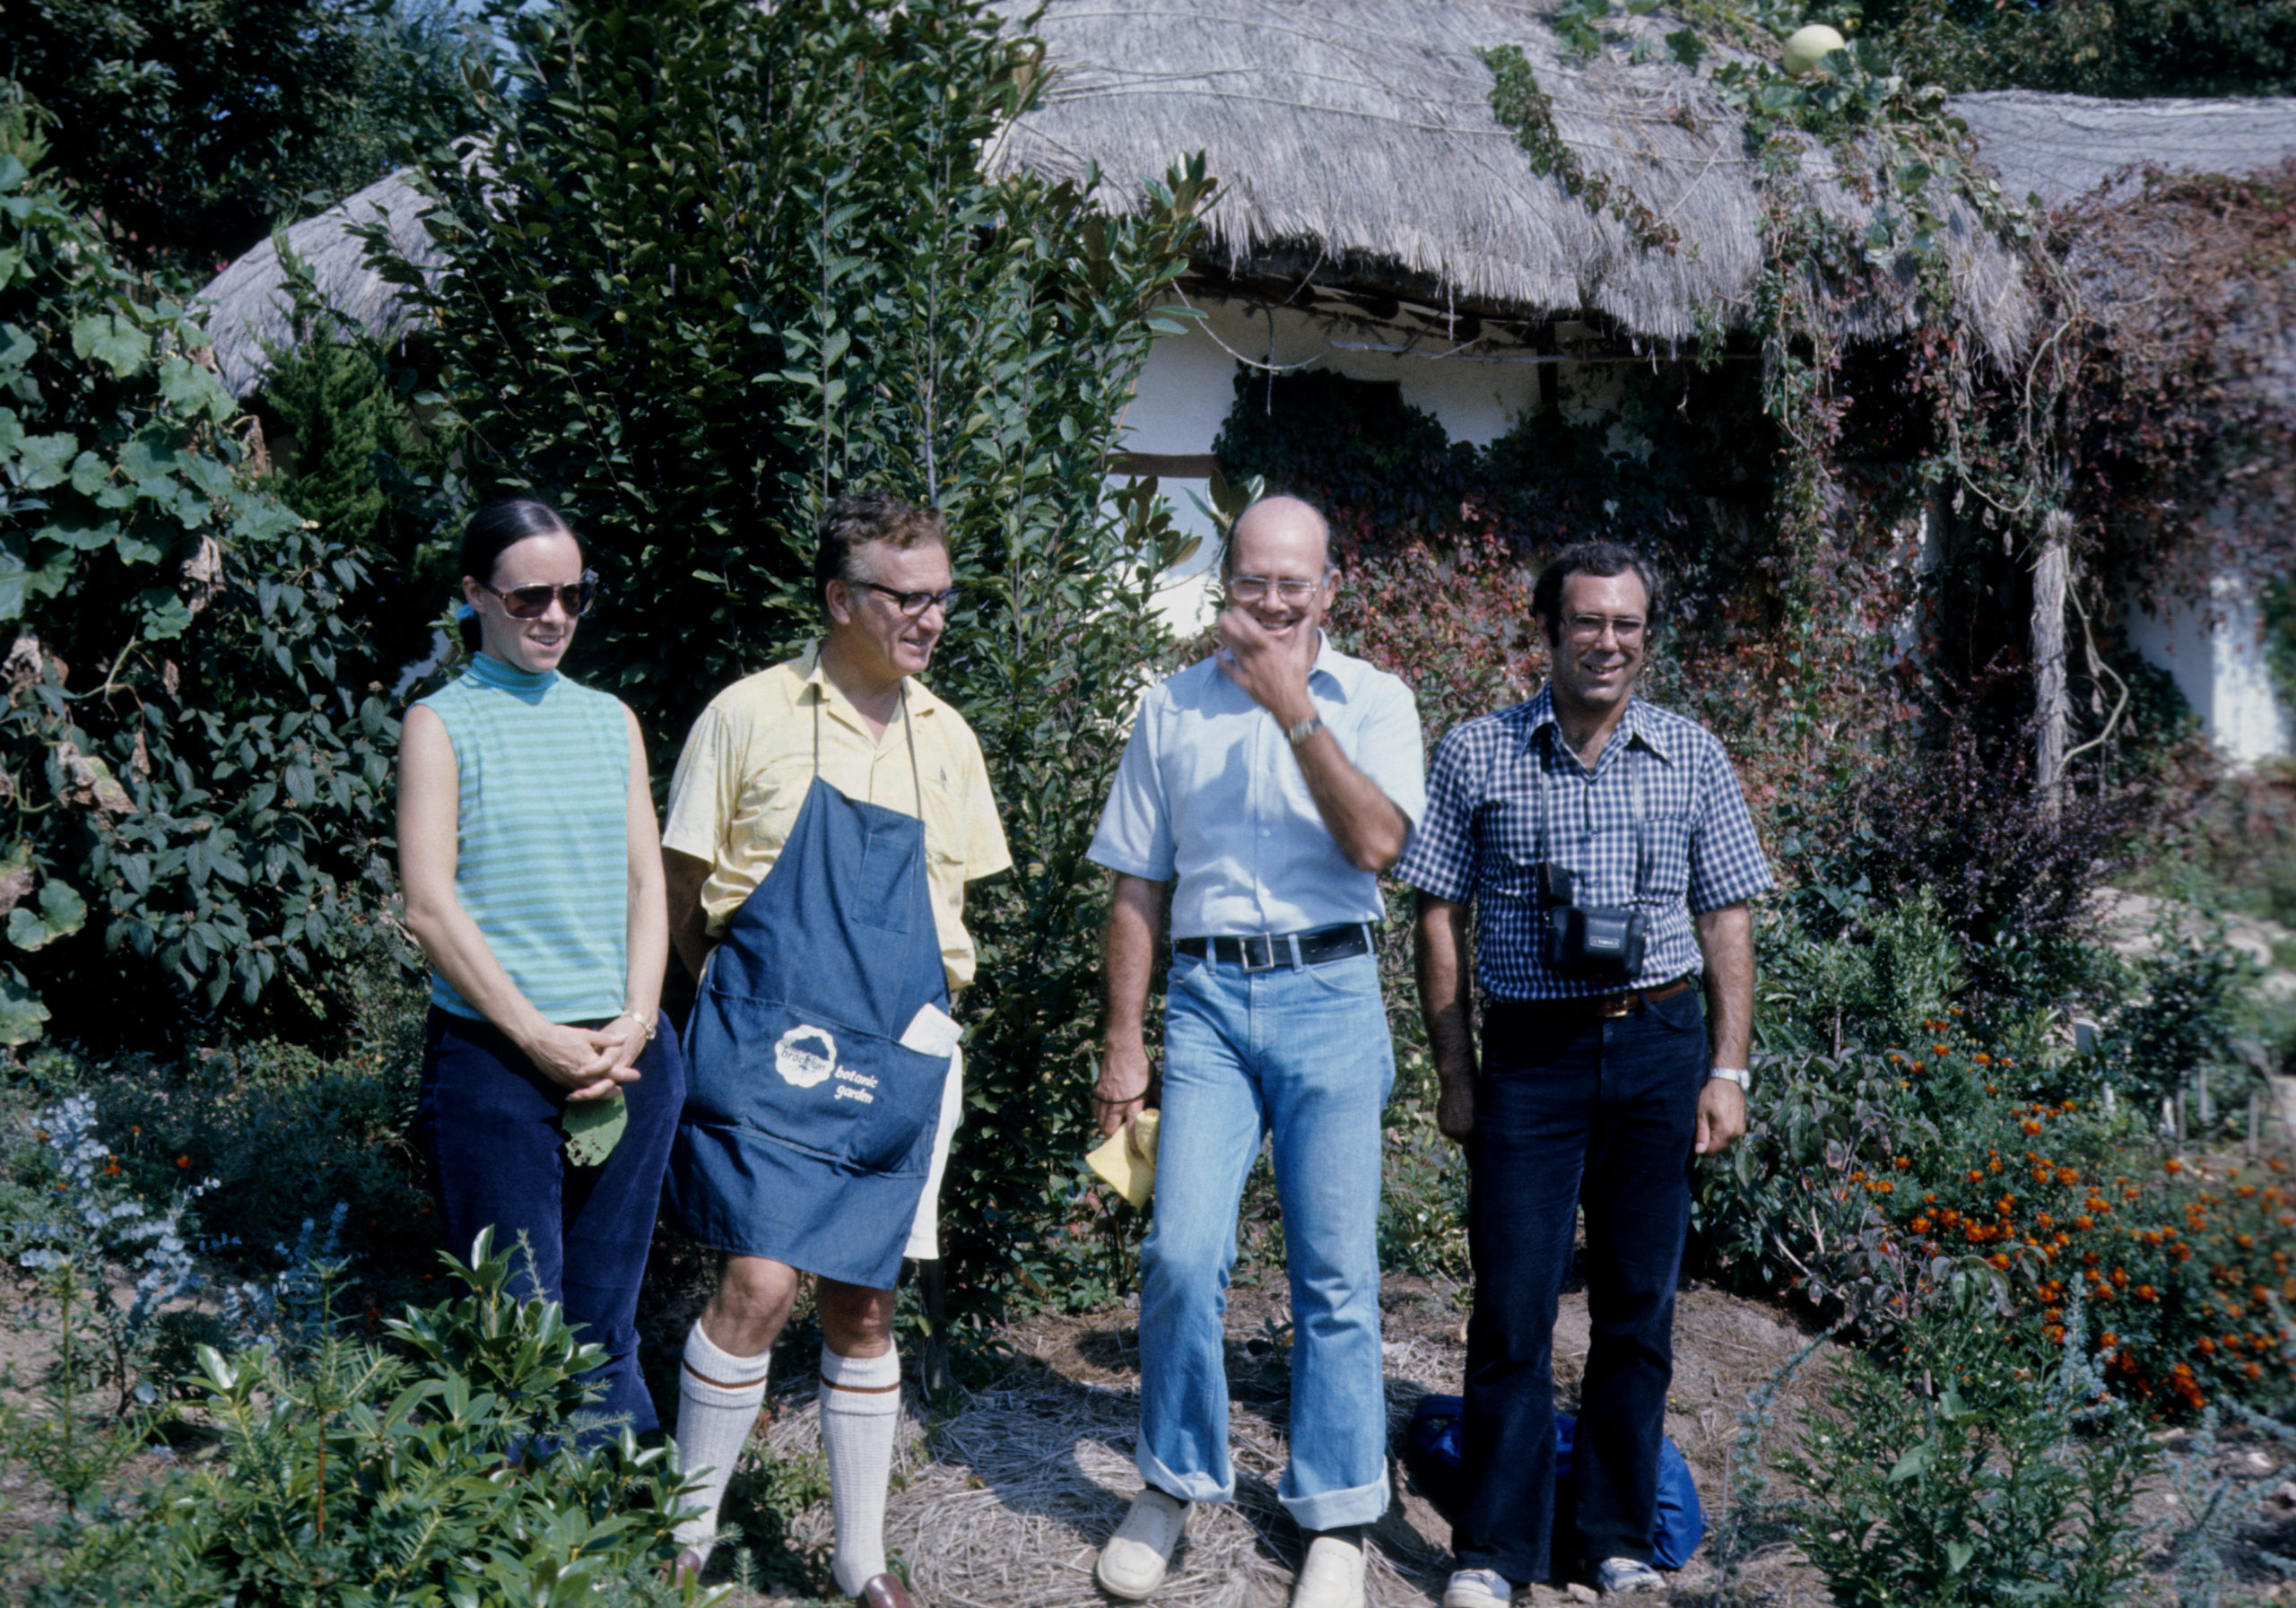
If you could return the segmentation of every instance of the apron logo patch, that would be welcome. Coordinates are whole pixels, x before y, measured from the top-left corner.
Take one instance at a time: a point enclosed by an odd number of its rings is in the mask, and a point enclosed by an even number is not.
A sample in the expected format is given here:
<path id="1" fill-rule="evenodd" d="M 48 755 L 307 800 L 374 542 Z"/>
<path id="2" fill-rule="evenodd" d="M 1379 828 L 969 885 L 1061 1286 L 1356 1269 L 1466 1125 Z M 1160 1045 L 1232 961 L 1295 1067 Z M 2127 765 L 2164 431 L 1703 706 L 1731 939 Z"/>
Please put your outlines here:
<path id="1" fill-rule="evenodd" d="M 826 1030 L 803 1025 L 786 1030 L 775 1046 L 775 1067 L 784 1081 L 799 1089 L 809 1089 L 827 1080 L 834 1070 L 837 1050 L 834 1039 Z"/>

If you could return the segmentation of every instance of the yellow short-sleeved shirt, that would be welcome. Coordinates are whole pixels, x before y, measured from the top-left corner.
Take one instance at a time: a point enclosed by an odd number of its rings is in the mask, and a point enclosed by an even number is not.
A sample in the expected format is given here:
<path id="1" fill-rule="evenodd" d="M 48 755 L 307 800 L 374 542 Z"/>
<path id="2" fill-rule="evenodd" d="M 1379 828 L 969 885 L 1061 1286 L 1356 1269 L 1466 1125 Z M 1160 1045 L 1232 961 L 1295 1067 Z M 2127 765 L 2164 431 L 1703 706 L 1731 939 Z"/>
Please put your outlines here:
<path id="1" fill-rule="evenodd" d="M 793 826 L 813 773 L 817 711 L 821 776 L 849 797 L 915 816 L 921 788 L 931 894 L 946 973 L 952 992 L 972 980 L 975 948 L 961 922 L 965 883 L 1006 869 L 1012 863 L 977 739 L 957 712 L 913 678 L 907 682 L 907 710 L 914 734 L 916 769 L 912 773 L 909 741 L 899 715 L 874 738 L 856 708 L 820 668 L 818 642 L 794 659 L 745 678 L 723 691 L 704 711 L 687 739 L 671 782 L 663 845 L 712 866 L 700 897 L 714 938 L 769 873 Z"/>

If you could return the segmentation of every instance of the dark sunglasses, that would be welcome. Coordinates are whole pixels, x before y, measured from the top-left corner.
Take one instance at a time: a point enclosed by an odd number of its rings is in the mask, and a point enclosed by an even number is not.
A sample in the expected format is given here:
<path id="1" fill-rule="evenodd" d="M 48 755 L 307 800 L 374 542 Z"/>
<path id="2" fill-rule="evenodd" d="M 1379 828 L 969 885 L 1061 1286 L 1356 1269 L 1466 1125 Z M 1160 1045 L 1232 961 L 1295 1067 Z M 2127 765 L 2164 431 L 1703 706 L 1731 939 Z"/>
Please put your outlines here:
<path id="1" fill-rule="evenodd" d="M 595 571 L 585 571 L 579 582 L 560 586 L 544 583 L 518 587 L 504 591 L 482 582 L 479 587 L 500 599 L 509 617 L 524 621 L 544 617 L 554 597 L 570 619 L 581 616 L 596 598 L 599 580 Z"/>
<path id="2" fill-rule="evenodd" d="M 910 618 L 919 618 L 929 607 L 938 604 L 945 616 L 956 613 L 961 599 L 961 589 L 953 587 L 941 591 L 903 591 L 872 581 L 862 580 L 851 583 L 876 592 L 889 600 L 902 615 Z"/>

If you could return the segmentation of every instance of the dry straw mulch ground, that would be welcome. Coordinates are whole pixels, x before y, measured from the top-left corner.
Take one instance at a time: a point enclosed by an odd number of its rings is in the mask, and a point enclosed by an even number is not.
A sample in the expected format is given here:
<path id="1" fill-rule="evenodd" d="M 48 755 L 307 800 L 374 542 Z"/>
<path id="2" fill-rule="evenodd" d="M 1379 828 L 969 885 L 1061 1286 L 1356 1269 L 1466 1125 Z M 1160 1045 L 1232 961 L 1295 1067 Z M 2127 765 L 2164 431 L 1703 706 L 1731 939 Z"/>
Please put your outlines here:
<path id="1" fill-rule="evenodd" d="M 1100 1608 L 1109 1602 L 1091 1579 L 1096 1552 L 1142 1484 L 1134 1466 L 1139 1364 L 1131 1313 L 1039 1317 L 1007 1332 L 1013 1363 L 931 1432 L 913 1413 L 888 1522 L 891 1546 L 906 1562 L 920 1608 Z M 1274 1608 L 1286 1602 L 1302 1541 L 1274 1495 L 1283 1467 L 1287 1381 L 1269 1327 L 1285 1313 L 1278 1286 L 1236 1289 L 1228 1316 L 1231 1451 L 1239 1481 L 1235 1504 L 1198 1508 L 1168 1586 L 1154 1600 L 1171 1608 Z M 1810 1337 L 1769 1307 L 1694 1288 L 1681 1297 L 1669 1429 L 1694 1471 L 1711 1519 L 1718 1516 L 1741 1407 Z M 1389 1278 L 1383 1295 L 1390 1426 L 1400 1431 L 1422 1394 L 1460 1389 L 1464 1309 L 1453 1289 L 1413 1278 Z M 1438 1600 L 1449 1567 L 1448 1524 L 1405 1480 L 1370 1549 L 1370 1608 L 1427 1608 Z M 1743 1577 L 1750 1595 L 1781 1608 L 1827 1602 L 1813 1577 L 1779 1548 Z M 807 1383 L 794 1383 L 761 1435 L 762 1456 L 804 1456 L 819 1448 Z M 1583 1291 L 1566 1295 L 1557 1333 L 1557 1380 L 1566 1408 L 1573 1398 L 1587 1333 Z M 1711 1599 L 1712 1570 L 1696 1559 L 1676 1579 L 1675 1601 L 1688 1608 Z M 791 1520 L 800 1543 L 826 1544 L 831 1530 L 826 1503 Z M 1778 1416 L 1782 1431 L 1825 1362 L 1822 1352 L 1787 1390 Z M 1565 1593 L 1542 1588 L 1536 1601 L 1568 1603 Z"/>

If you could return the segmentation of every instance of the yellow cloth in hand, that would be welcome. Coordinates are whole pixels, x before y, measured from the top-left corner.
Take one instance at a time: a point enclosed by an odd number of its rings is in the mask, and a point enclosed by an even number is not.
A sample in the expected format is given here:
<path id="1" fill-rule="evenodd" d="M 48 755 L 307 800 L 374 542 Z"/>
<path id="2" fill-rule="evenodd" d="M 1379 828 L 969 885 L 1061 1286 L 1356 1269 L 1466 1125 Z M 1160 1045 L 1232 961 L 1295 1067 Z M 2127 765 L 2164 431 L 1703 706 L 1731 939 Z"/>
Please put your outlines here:
<path id="1" fill-rule="evenodd" d="M 1139 1148 L 1147 1155 L 1144 1161 L 1133 1153 L 1125 1130 L 1119 1129 L 1086 1155 L 1088 1165 L 1135 1208 L 1144 1207 L 1152 1193 L 1160 1112 L 1144 1109 L 1135 1120 Z"/>

